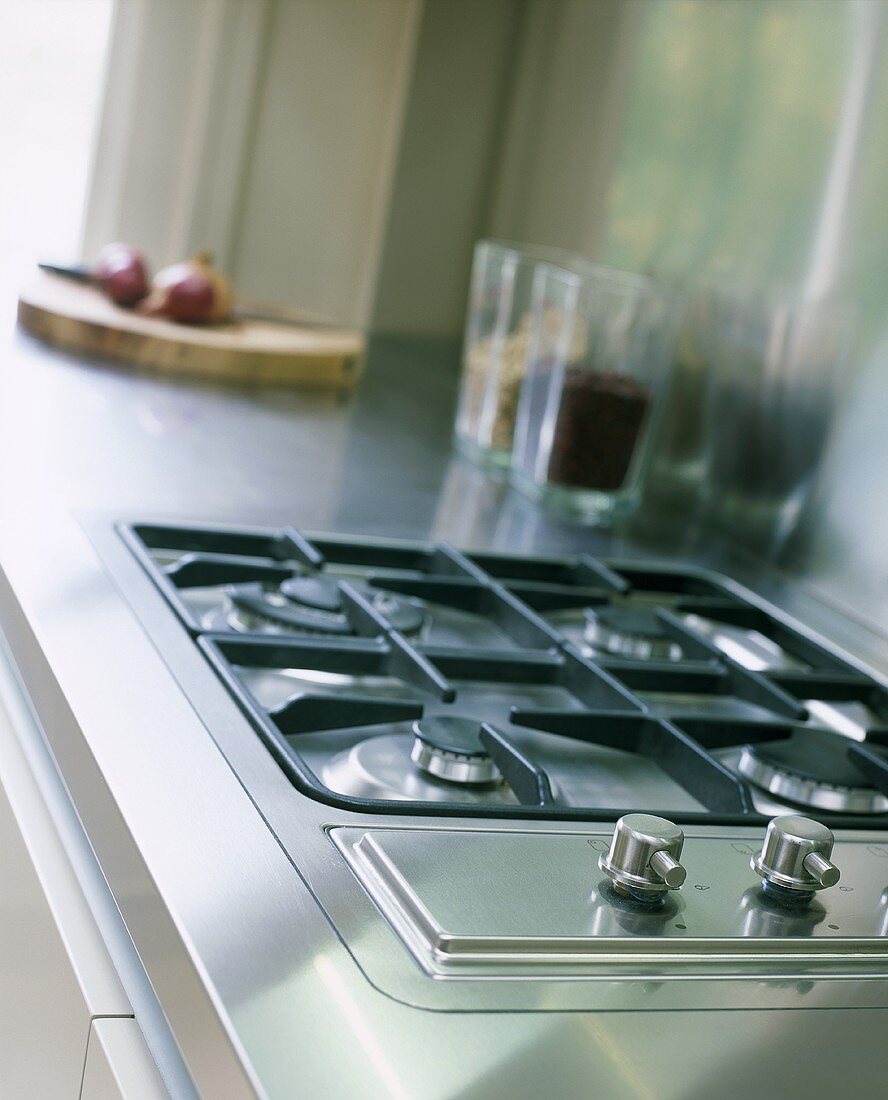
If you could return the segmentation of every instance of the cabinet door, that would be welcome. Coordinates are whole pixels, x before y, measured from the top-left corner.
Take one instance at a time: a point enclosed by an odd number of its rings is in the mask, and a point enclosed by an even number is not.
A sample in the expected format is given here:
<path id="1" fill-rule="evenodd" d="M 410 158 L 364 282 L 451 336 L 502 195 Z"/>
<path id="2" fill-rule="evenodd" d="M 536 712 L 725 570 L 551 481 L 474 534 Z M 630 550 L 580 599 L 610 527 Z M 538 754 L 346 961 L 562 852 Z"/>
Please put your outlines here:
<path id="1" fill-rule="evenodd" d="M 81 1100 L 169 1100 L 169 1094 L 165 1089 L 135 1019 L 118 1018 L 93 1021 L 88 1046 Z"/>
<path id="2" fill-rule="evenodd" d="M 4 1097 L 40 1097 L 75 1100 L 79 1096 L 92 1017 L 100 1015 L 132 1016 L 132 1011 L 46 805 L 27 762 L 5 706 L 0 697 L 0 993 L 0 1094 Z"/>

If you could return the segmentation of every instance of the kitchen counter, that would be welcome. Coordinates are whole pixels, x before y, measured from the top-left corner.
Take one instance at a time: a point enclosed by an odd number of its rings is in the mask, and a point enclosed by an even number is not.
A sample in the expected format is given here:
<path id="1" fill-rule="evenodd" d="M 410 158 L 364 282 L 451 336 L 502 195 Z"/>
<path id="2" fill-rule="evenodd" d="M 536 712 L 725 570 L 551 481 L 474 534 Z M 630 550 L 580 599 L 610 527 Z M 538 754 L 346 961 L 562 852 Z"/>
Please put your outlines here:
<path id="1" fill-rule="evenodd" d="M 727 570 L 817 629 L 820 625 L 862 659 L 888 672 L 888 642 L 849 619 L 838 639 L 833 613 L 800 577 L 786 577 L 733 550 L 683 514 L 649 509 L 616 533 L 561 522 L 451 449 L 451 435 L 458 380 L 459 348 L 453 341 L 378 339 L 371 344 L 365 377 L 355 393 L 343 395 L 178 382 L 81 362 L 16 331 L 0 375 L 0 510 L 13 527 L 39 511 L 50 522 L 94 512 L 192 522 L 290 524 L 308 530 L 450 541 L 462 548 L 496 548 L 525 553 L 584 551 L 622 556 L 670 556 Z"/>
<path id="2" fill-rule="evenodd" d="M 35 496 L 50 499 L 60 511 L 103 510 L 196 519 L 278 524 L 288 522 L 316 530 L 340 530 L 419 538 L 431 537 L 525 549 L 560 549 L 589 543 L 588 532 L 546 521 L 532 504 L 488 478 L 449 448 L 457 380 L 458 349 L 450 342 L 377 341 L 371 348 L 365 379 L 355 393 L 345 395 L 177 382 L 78 362 L 19 333 L 3 374 L 3 451 L 6 462 L 26 465 Z"/>
<path id="3" fill-rule="evenodd" d="M 683 1013 L 681 1027 L 697 1037 L 693 1069 L 671 1082 L 661 1077 L 662 1058 L 678 1033 L 658 1017 L 648 1049 L 638 1050 L 639 1014 L 484 1014 L 467 1024 L 461 1014 L 419 1011 L 375 991 L 359 972 L 242 785 L 264 789 L 269 800 L 295 797 L 255 738 L 247 744 L 233 704 L 219 706 L 212 740 L 130 606 L 158 598 L 135 562 L 123 564 L 127 596 L 103 566 L 90 533 L 120 518 L 294 525 L 309 530 L 453 540 L 457 545 L 543 552 L 576 548 L 622 555 L 664 553 L 726 568 L 817 629 L 831 614 L 811 593 L 730 554 L 688 524 L 637 523 L 627 533 L 605 534 L 557 523 L 450 451 L 456 353 L 452 346 L 383 341 L 372 346 L 365 382 L 353 398 L 185 385 L 78 363 L 17 334 L 3 361 L 0 449 L 0 622 L 73 802 L 201 1095 L 228 1100 L 255 1095 L 450 1097 L 524 1096 L 544 1087 L 553 1095 L 580 1095 L 594 1076 L 602 1096 L 728 1096 L 726 1081 L 736 1075 L 738 1093 L 766 1092 L 783 1056 L 799 1064 L 829 1038 L 841 1013 L 781 1013 L 780 1045 L 767 1041 L 774 1013 Z M 849 621 L 839 628 L 843 645 L 882 670 L 888 668 L 884 643 Z M 874 1011 L 843 1044 L 842 1064 L 858 1063 L 885 1015 Z M 799 1071 L 799 1089 L 825 1074 L 840 1089 L 841 1069 L 827 1070 Z M 754 1077 L 729 1071 L 756 1051 Z M 557 1066 L 562 1094 L 547 1076 Z"/>

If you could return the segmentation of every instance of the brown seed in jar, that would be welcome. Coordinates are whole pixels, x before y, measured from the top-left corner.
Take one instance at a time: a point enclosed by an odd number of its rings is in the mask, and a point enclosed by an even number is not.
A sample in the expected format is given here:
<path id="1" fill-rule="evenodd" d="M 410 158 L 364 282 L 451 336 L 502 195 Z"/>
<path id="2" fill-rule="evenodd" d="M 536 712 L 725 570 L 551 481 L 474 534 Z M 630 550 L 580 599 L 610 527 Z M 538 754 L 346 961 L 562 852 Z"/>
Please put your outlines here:
<path id="1" fill-rule="evenodd" d="M 651 402 L 650 389 L 632 378 L 612 372 L 598 372 L 575 367 L 566 370 L 556 420 L 553 444 L 547 471 L 547 479 L 550 483 L 574 488 L 615 492 L 625 484 Z"/>

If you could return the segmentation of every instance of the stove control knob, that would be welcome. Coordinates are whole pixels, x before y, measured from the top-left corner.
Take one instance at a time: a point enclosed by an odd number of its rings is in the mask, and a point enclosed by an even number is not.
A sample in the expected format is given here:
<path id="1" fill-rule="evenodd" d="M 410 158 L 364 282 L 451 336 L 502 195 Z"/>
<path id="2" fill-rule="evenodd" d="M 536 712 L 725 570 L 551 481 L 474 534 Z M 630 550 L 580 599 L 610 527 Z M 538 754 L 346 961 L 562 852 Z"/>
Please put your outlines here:
<path id="1" fill-rule="evenodd" d="M 762 850 L 750 860 L 752 868 L 764 881 L 764 887 L 777 896 L 790 900 L 810 898 L 814 891 L 834 886 L 840 878 L 840 870 L 830 861 L 835 837 L 830 829 L 817 821 L 797 815 L 785 815 L 773 819 L 768 826 Z"/>
<path id="2" fill-rule="evenodd" d="M 621 818 L 616 823 L 609 851 L 599 857 L 599 867 L 613 882 L 617 892 L 641 902 L 659 901 L 666 891 L 677 889 L 685 882 L 686 871 L 679 861 L 684 839 L 683 831 L 672 822 L 660 817 L 634 812 Z"/>

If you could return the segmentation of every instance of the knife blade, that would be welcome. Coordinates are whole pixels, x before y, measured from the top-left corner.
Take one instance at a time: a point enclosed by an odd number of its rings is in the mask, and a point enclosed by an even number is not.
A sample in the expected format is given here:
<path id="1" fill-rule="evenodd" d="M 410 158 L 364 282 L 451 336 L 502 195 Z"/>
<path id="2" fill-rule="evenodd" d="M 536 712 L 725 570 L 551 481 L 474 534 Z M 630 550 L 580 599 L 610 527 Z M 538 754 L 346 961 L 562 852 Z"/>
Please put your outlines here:
<path id="1" fill-rule="evenodd" d="M 37 267 L 41 270 L 80 282 L 95 282 L 95 277 L 91 269 L 83 265 L 62 265 L 45 262 L 39 262 Z"/>

